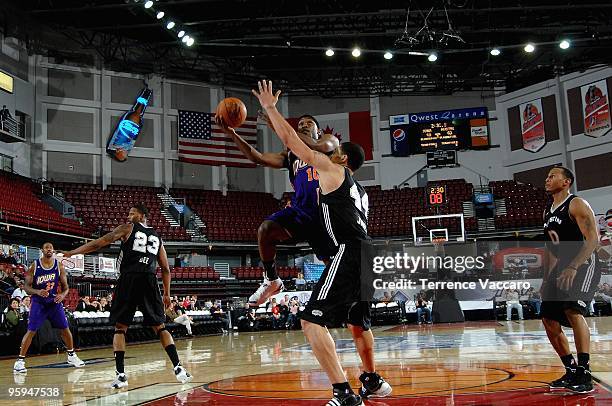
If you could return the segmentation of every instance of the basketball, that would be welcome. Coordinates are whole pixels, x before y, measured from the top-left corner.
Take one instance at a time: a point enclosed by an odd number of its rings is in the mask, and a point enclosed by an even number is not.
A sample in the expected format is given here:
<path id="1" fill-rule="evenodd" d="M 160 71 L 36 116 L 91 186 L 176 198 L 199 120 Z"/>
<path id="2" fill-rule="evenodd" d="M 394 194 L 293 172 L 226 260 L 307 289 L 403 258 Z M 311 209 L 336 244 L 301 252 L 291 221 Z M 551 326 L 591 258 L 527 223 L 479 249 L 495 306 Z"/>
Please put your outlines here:
<path id="1" fill-rule="evenodd" d="M 245 105 L 240 99 L 231 97 L 222 100 L 217 107 L 216 111 L 216 115 L 222 118 L 223 122 L 228 126 L 234 128 L 238 127 L 242 125 L 246 119 L 247 115 L 247 110 Z"/>

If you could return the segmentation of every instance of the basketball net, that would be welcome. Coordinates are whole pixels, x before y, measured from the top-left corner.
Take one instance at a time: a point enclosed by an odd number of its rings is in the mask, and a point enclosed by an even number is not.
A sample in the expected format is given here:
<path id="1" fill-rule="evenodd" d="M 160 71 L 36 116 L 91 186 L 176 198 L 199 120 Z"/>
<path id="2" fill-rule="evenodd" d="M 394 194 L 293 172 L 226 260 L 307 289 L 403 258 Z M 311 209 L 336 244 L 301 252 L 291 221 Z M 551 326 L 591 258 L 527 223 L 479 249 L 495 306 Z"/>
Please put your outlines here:
<path id="1" fill-rule="evenodd" d="M 444 238 L 433 238 L 431 241 L 434 247 L 435 252 L 438 253 L 443 253 L 444 251 L 444 244 L 446 241 L 446 239 Z"/>

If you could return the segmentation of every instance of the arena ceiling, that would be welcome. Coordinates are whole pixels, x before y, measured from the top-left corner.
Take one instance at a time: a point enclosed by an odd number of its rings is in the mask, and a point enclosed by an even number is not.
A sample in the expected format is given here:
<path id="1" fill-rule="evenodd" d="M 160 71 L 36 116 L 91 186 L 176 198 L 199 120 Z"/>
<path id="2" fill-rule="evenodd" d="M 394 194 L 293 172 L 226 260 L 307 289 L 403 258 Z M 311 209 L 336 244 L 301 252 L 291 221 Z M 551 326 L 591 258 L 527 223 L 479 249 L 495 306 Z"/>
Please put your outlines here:
<path id="1" fill-rule="evenodd" d="M 308 0 L 158 0 L 147 10 L 144 6 L 145 0 L 2 0 L 7 7 L 0 16 L 6 35 L 26 40 L 31 51 L 52 56 L 55 60 L 100 65 L 112 70 L 145 73 L 158 73 L 168 77 L 198 80 L 229 86 L 252 86 L 256 79 L 271 78 L 296 93 L 335 97 L 412 94 L 446 94 L 460 90 L 503 88 L 510 90 L 562 74 L 612 62 L 612 3 L 608 0 L 521 0 L 515 1 L 471 0 L 402 1 L 388 0 Z M 196 41 L 190 48 L 182 44 L 176 35 L 182 28 Z M 562 51 L 557 44 L 565 37 L 571 40 L 571 48 Z M 522 49 L 528 41 L 536 44 L 535 52 L 528 54 Z M 363 54 L 357 59 L 350 54 L 355 45 L 361 48 Z M 434 51 L 439 55 L 436 63 L 429 62 L 426 55 Z M 171 31 L 164 27 L 170 17 L 177 23 Z M 395 53 L 391 61 L 382 58 L 386 49 Z M 328 46 L 336 50 L 333 58 L 324 55 Z M 502 51 L 498 57 L 488 53 L 494 46 Z M 160 20 L 155 17 L 160 10 L 166 15 Z"/>

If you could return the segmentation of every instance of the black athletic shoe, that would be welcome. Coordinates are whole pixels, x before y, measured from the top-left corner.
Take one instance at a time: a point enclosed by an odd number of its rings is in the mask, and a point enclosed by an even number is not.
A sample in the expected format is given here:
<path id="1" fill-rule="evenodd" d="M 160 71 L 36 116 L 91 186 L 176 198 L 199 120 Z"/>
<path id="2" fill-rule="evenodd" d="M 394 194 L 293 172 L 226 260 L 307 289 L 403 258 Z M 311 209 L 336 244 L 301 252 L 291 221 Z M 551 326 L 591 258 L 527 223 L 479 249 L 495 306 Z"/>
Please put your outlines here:
<path id="1" fill-rule="evenodd" d="M 562 377 L 554 381 L 553 381 L 549 384 L 549 388 L 552 390 L 556 390 L 567 389 L 568 384 L 573 380 L 575 375 L 576 375 L 576 370 L 574 369 L 569 368 L 565 367 L 566 372 Z"/>
<path id="2" fill-rule="evenodd" d="M 363 373 L 359 378 L 362 384 L 362 386 L 359 391 L 359 395 L 366 400 L 369 397 L 385 397 L 391 394 L 392 388 L 381 376 L 375 373 L 369 377 L 367 373 Z"/>
<path id="3" fill-rule="evenodd" d="M 331 400 L 327 402 L 326 406 L 365 406 L 360 396 L 353 394 L 347 396 L 339 397 L 335 395 Z"/>
<path id="4" fill-rule="evenodd" d="M 568 389 L 576 393 L 589 393 L 594 391 L 592 378 L 590 370 L 578 370 L 575 374 L 573 379 L 568 383 L 567 388 Z"/>

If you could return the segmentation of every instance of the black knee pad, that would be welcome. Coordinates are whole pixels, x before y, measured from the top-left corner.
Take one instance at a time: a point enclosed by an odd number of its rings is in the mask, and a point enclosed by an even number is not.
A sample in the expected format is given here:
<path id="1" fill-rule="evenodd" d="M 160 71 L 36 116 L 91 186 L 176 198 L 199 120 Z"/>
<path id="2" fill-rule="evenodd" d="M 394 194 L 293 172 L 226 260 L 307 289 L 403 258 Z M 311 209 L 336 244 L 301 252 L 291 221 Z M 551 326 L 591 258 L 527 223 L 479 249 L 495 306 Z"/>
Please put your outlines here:
<path id="1" fill-rule="evenodd" d="M 158 338 L 160 337 L 162 332 L 164 331 L 168 331 L 169 332 L 165 326 L 161 328 L 157 331 L 157 334 Z"/>

